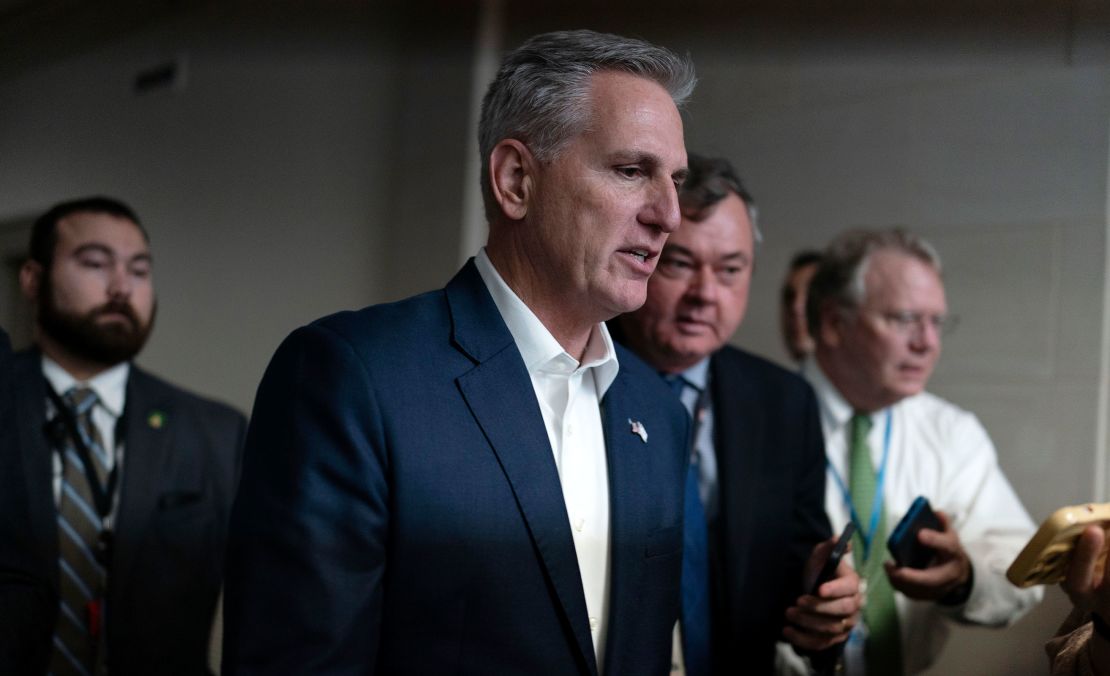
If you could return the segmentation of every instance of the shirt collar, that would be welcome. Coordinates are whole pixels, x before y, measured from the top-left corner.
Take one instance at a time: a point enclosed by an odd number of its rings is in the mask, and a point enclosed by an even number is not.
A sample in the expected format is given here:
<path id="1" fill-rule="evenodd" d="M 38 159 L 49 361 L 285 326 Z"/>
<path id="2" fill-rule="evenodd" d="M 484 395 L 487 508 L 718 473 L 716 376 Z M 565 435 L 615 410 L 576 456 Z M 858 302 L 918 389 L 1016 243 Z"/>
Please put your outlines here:
<path id="1" fill-rule="evenodd" d="M 803 368 L 803 372 L 813 387 L 817 395 L 824 425 L 827 431 L 837 431 L 849 422 L 853 414 L 853 409 L 827 377 L 813 355 L 806 357 Z"/>
<path id="2" fill-rule="evenodd" d="M 678 374 L 688 385 L 694 387 L 700 392 L 705 391 L 708 385 L 709 369 L 709 357 L 706 357 L 692 366 Z"/>
<path id="3" fill-rule="evenodd" d="M 803 363 L 803 372 L 816 392 L 821 410 L 822 421 L 826 429 L 830 432 L 835 432 L 848 424 L 856 412 L 829 379 L 814 357 L 810 354 Z M 881 409 L 870 414 L 873 424 L 877 419 L 878 415 L 888 409 Z"/>
<path id="4" fill-rule="evenodd" d="M 603 396 L 616 377 L 619 367 L 613 341 L 604 323 L 598 323 L 592 328 L 581 363 L 568 354 L 533 312 L 506 283 L 493 265 L 483 247 L 475 257 L 475 265 L 497 308 L 508 328 L 530 374 L 539 372 L 569 374 L 578 370 L 593 369 L 599 398 Z"/>
<path id="5" fill-rule="evenodd" d="M 73 387 L 82 386 L 88 387 L 96 393 L 100 404 L 113 416 L 117 418 L 122 415 L 125 401 L 126 384 L 129 376 L 130 363 L 125 361 L 110 368 L 83 382 L 77 380 L 55 361 L 43 354 L 42 359 L 42 371 L 48 382 L 59 395 L 63 395 Z"/>

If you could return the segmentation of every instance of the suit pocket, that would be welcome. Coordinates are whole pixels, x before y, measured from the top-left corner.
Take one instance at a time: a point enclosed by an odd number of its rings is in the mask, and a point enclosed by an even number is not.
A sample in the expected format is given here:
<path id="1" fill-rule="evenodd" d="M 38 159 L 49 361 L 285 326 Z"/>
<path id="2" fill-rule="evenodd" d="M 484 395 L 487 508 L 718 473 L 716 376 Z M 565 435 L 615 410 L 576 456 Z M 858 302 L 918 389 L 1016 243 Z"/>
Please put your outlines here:
<path id="1" fill-rule="evenodd" d="M 178 491 L 166 493 L 160 496 L 158 502 L 158 509 L 161 511 L 169 511 L 189 506 L 200 502 L 203 495 L 200 491 Z"/>
<path id="2" fill-rule="evenodd" d="M 683 544 L 683 534 L 681 524 L 658 529 L 648 534 L 645 550 L 645 558 L 652 558 L 664 556 L 681 552 Z"/>
<path id="3" fill-rule="evenodd" d="M 204 498 L 204 493 L 197 491 L 174 491 L 162 494 L 158 500 L 158 506 L 152 524 L 155 533 L 162 545 L 169 547 L 181 554 L 195 555 L 211 546 L 212 507 Z"/>
<path id="4" fill-rule="evenodd" d="M 170 566 L 188 577 L 196 578 L 199 573 L 218 565 L 220 551 L 216 538 L 217 521 L 211 503 L 201 491 L 178 491 L 165 493 L 159 497 L 155 518 L 151 521 L 153 554 L 173 560 Z"/>

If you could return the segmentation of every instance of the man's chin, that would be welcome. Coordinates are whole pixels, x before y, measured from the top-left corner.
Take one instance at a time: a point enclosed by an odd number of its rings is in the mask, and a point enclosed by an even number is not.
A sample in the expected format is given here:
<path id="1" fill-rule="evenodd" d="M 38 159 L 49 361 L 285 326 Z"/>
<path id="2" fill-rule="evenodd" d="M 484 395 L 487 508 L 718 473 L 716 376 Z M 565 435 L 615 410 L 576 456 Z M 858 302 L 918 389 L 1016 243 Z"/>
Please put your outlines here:
<path id="1" fill-rule="evenodd" d="M 91 341 L 83 346 L 81 350 L 86 358 L 110 366 L 126 361 L 130 361 L 142 348 L 145 338 L 128 333 L 127 335 L 103 336 L 98 341 Z"/>
<path id="2" fill-rule="evenodd" d="M 702 322 L 685 322 L 676 324 L 674 331 L 675 334 L 671 341 L 675 348 L 685 353 L 697 353 L 705 356 L 719 349 L 726 342 L 721 340 L 716 329 L 713 325 Z"/>
<path id="3" fill-rule="evenodd" d="M 80 323 L 61 323 L 50 325 L 43 325 L 43 330 L 59 345 L 67 351 L 76 356 L 89 361 L 107 366 L 131 360 L 143 348 L 149 333 L 148 329 L 136 329 L 131 321 L 101 323 L 97 321 Z"/>
<path id="4" fill-rule="evenodd" d="M 898 400 L 918 395 L 925 390 L 927 383 L 927 379 L 914 379 L 912 380 L 903 380 L 898 383 L 895 390 Z"/>
<path id="5" fill-rule="evenodd" d="M 640 284 L 628 283 L 618 289 L 614 289 L 608 294 L 607 305 L 611 314 L 609 318 L 638 310 L 646 303 L 647 293 L 647 284 Z"/>
<path id="6" fill-rule="evenodd" d="M 710 339 L 692 339 L 685 338 L 678 340 L 672 340 L 668 346 L 668 352 L 673 363 L 681 365 L 683 370 L 697 363 L 714 352 L 720 347 L 716 342 Z"/>

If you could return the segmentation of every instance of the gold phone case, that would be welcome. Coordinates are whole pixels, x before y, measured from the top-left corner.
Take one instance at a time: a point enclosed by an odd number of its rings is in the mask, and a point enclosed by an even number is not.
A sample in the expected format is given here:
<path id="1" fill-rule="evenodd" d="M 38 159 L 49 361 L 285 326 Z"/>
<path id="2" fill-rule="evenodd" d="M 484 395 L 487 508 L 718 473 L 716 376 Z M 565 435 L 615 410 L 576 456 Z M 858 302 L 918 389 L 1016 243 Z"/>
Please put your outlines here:
<path id="1" fill-rule="evenodd" d="M 1088 525 L 1098 524 L 1105 530 L 1110 531 L 1110 503 L 1090 503 L 1060 508 L 1047 518 L 1007 570 L 1007 578 L 1016 586 L 1023 588 L 1039 585 L 1060 583 L 1065 578 L 1072 551 L 1080 534 Z M 1106 562 L 1107 548 L 1103 548 L 1097 567 L 1097 574 L 1101 575 Z"/>

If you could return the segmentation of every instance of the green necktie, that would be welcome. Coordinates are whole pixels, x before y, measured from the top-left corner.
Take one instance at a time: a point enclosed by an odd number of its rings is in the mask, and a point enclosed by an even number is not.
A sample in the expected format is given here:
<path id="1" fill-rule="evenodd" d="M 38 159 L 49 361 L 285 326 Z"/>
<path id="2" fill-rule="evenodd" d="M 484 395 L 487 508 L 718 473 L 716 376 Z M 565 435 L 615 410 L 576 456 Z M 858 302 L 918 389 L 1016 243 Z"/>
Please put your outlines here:
<path id="1" fill-rule="evenodd" d="M 865 649 L 868 676 L 896 676 L 902 674 L 901 640 L 894 592 L 882 566 L 886 551 L 887 531 L 885 512 L 880 514 L 871 538 L 870 548 L 866 555 L 861 530 L 854 535 L 853 553 L 857 571 L 866 582 L 866 596 L 862 616 L 868 632 Z M 856 413 L 851 420 L 850 427 L 851 440 L 849 470 L 849 489 L 855 511 L 863 528 L 871 525 L 871 511 L 877 487 L 875 471 L 872 465 L 868 436 L 872 426 L 870 415 Z"/>

